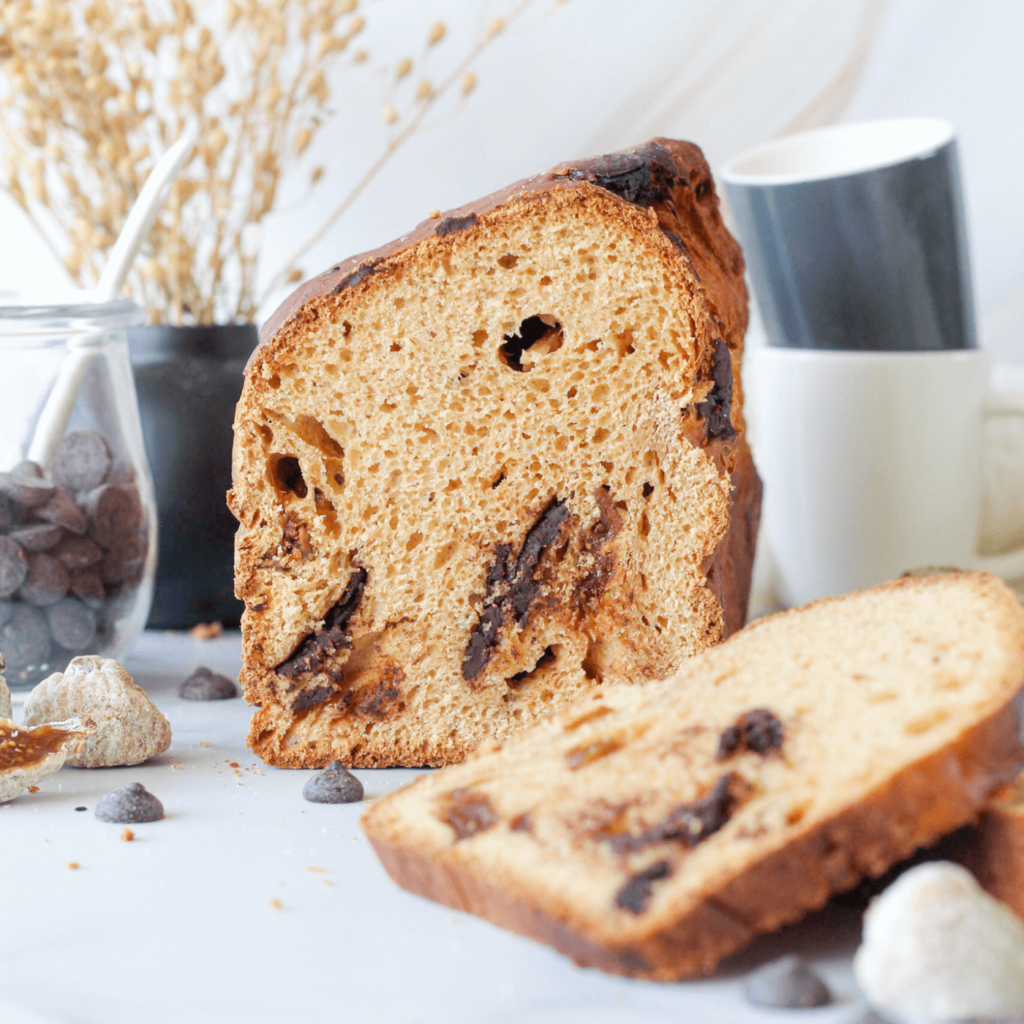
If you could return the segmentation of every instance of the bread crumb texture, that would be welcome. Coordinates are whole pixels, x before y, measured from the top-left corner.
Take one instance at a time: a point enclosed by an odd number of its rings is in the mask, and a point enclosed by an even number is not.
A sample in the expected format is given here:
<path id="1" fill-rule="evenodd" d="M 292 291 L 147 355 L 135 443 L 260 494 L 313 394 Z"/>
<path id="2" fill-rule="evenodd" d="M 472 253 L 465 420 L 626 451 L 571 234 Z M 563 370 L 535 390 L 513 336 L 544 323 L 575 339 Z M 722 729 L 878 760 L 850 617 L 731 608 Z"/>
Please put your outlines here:
<path id="1" fill-rule="evenodd" d="M 598 685 L 658 680 L 724 635 L 729 610 L 745 604 L 760 490 L 743 436 L 740 366 L 746 311 L 740 252 L 723 227 L 707 167 L 694 146 L 665 142 L 644 148 L 673 173 L 646 205 L 565 170 L 424 229 L 368 260 L 335 269 L 311 284 L 253 356 L 236 414 L 232 508 L 237 518 L 236 593 L 244 601 L 242 686 L 255 712 L 248 743 L 267 762 L 293 767 L 435 765 L 458 762 L 485 737 L 502 737 Z M 722 568 L 732 520 L 743 520 L 736 565 Z M 744 480 L 738 517 L 733 477 L 742 471 Z"/>
<path id="2" fill-rule="evenodd" d="M 404 887 L 553 944 L 583 964 L 622 974 L 665 979 L 700 975 L 758 933 L 777 928 L 974 818 L 990 794 L 1020 770 L 1019 712 L 1015 704 L 1024 676 L 1024 614 L 1013 592 L 992 577 L 962 574 L 898 582 L 758 621 L 720 645 L 688 660 L 673 678 L 643 687 L 606 686 L 504 741 L 486 743 L 469 759 L 375 802 L 362 822 L 387 870 Z"/>

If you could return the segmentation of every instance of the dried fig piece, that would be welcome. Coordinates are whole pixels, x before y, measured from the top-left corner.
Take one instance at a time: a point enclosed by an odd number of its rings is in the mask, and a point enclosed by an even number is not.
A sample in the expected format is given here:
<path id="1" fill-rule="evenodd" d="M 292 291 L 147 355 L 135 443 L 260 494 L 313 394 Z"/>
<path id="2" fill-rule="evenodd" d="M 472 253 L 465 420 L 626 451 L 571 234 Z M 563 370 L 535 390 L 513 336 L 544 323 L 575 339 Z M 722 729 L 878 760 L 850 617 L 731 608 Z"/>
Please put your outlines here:
<path id="1" fill-rule="evenodd" d="M 25 789 L 61 768 L 69 755 L 77 754 L 95 729 L 95 723 L 86 716 L 46 724 L 35 728 L 20 727 L 10 719 L 0 719 L 0 804 L 14 799 Z"/>

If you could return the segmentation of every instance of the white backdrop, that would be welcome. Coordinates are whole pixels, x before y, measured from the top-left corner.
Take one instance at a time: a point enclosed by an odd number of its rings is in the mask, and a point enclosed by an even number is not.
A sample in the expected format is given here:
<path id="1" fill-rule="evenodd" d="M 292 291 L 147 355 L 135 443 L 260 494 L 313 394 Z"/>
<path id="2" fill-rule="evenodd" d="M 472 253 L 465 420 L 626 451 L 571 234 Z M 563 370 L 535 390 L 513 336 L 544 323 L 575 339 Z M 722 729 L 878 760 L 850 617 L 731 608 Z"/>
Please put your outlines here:
<path id="1" fill-rule="evenodd" d="M 713 168 L 737 150 L 784 132 L 837 121 L 916 115 L 945 117 L 959 127 L 981 340 L 999 360 L 1024 364 L 1024 113 L 1024 67 L 1018 48 L 1024 33 L 1024 4 L 1015 0 L 973 0 L 968 11 L 959 0 L 637 0 L 536 1 L 535 9 L 490 48 L 476 68 L 480 85 L 462 108 L 418 132 L 302 264 L 307 275 L 403 233 L 433 210 L 451 207 L 568 158 L 620 148 L 659 134 L 691 139 L 703 147 Z M 269 279 L 282 255 L 294 251 L 372 161 L 388 138 L 379 111 L 387 92 L 383 81 L 373 81 L 350 109 L 325 129 L 307 155 L 304 171 L 321 162 L 329 168 L 313 201 L 287 203 L 288 210 L 269 221 L 264 234 L 264 279 Z M 366 45 L 376 57 L 392 59 L 418 51 L 429 25 L 439 17 L 449 23 L 449 36 L 432 54 L 431 71 L 437 76 L 466 51 L 483 18 L 502 9 L 476 0 L 368 0 Z M 0 289 L 17 288 L 63 274 L 9 200 L 0 197 Z M 269 295 L 260 315 L 266 317 L 283 293 Z"/>

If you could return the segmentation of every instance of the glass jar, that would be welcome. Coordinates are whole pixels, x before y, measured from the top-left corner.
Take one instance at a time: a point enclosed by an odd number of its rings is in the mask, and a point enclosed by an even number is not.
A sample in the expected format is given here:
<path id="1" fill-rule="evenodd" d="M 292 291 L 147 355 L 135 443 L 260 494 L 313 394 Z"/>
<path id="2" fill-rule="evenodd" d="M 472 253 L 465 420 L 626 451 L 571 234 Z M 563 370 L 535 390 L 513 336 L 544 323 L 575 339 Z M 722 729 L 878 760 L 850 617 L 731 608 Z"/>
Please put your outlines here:
<path id="1" fill-rule="evenodd" d="M 11 689 L 27 689 L 53 672 L 63 671 L 72 657 L 86 653 L 118 658 L 145 625 L 152 597 L 157 547 L 157 520 L 153 485 L 145 453 L 126 331 L 143 320 L 141 311 L 129 301 L 51 305 L 7 305 L 0 295 L 0 650 L 8 663 L 4 674 Z"/>

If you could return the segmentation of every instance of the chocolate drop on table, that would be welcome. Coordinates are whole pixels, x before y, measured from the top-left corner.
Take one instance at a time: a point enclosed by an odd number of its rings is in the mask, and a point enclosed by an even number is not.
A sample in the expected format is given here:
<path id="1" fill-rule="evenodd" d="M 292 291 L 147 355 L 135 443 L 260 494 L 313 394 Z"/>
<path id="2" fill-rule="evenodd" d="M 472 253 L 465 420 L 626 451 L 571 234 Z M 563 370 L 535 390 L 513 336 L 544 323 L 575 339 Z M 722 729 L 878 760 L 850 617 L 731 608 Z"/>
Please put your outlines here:
<path id="1" fill-rule="evenodd" d="M 135 782 L 122 787 L 107 794 L 98 801 L 94 814 L 99 820 L 114 823 L 138 823 L 155 821 L 164 817 L 164 810 L 160 800 L 147 791 L 142 784 Z"/>
<path id="2" fill-rule="evenodd" d="M 310 778 L 304 785 L 302 793 L 306 801 L 325 803 L 346 803 L 362 801 L 364 794 L 362 783 L 338 761 L 333 761 L 320 772 Z"/>
<path id="3" fill-rule="evenodd" d="M 228 699 L 236 697 L 238 692 L 234 682 L 225 676 L 214 672 L 208 668 L 200 666 L 180 686 L 179 695 L 183 700 L 202 701 Z"/>
<path id="4" fill-rule="evenodd" d="M 746 984 L 744 993 L 748 1002 L 756 1006 L 779 1009 L 803 1009 L 826 1005 L 832 1002 L 831 992 L 806 961 L 796 955 L 788 955 L 764 965 L 751 974 Z"/>

